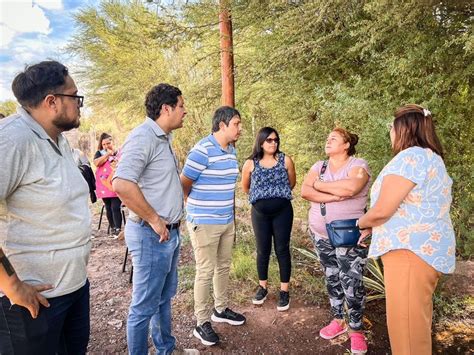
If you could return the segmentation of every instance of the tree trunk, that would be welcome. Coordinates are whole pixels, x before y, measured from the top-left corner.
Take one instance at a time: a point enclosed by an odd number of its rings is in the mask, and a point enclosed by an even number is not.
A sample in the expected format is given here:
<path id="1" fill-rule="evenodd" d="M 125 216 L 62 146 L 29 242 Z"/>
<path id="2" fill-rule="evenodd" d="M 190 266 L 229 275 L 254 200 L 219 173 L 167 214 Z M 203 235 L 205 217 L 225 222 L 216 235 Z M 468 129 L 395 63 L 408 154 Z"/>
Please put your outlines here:
<path id="1" fill-rule="evenodd" d="M 233 55 L 232 27 L 229 0 L 220 0 L 220 7 L 219 21 L 220 35 L 221 63 L 222 100 L 221 98 L 222 105 L 234 107 L 235 103 L 234 86 Z"/>

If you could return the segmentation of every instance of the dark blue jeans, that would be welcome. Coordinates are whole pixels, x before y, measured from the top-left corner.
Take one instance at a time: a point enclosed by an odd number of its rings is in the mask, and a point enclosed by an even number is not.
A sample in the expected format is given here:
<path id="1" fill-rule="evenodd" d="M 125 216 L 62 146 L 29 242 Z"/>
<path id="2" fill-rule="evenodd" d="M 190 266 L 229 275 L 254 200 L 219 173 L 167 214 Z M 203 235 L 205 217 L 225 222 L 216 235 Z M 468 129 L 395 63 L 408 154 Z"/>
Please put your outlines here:
<path id="1" fill-rule="evenodd" d="M 86 354 L 90 331 L 89 302 L 89 281 L 87 280 L 85 285 L 75 292 L 65 295 L 48 299 L 50 305 L 49 309 L 41 306 L 37 319 L 33 319 L 26 308 L 15 305 L 11 306 L 10 301 L 6 296 L 0 298 L 0 354 L 13 354 L 17 355 L 30 354 Z"/>

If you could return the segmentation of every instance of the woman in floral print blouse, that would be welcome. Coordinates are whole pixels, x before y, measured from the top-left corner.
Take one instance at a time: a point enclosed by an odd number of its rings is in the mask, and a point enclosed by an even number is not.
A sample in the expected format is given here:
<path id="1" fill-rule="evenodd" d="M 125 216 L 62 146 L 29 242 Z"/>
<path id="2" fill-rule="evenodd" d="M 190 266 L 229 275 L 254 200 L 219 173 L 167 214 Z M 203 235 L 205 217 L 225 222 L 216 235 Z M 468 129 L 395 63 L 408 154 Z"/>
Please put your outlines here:
<path id="1" fill-rule="evenodd" d="M 391 126 L 390 135 L 394 157 L 383 169 L 371 188 L 371 209 L 358 220 L 360 229 L 373 228 L 372 233 L 373 237 L 369 252 L 369 257 L 381 257 L 384 267 L 388 331 L 393 354 L 431 354 L 432 296 L 441 273 L 448 274 L 454 272 L 455 260 L 455 239 L 449 212 L 452 198 L 451 193 L 452 181 L 447 173 L 443 158 L 442 147 L 435 131 L 431 112 L 418 105 L 411 104 L 396 109 L 394 122 Z"/>

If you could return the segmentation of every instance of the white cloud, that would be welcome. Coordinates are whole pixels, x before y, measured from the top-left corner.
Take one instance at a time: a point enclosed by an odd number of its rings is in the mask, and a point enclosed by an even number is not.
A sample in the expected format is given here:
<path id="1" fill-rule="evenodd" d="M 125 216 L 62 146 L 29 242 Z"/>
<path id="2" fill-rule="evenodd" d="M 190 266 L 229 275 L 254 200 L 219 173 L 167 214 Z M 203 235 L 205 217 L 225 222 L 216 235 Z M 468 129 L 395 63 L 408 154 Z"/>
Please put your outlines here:
<path id="1" fill-rule="evenodd" d="M 3 24 L 0 24 L 0 48 L 8 47 L 6 46 L 10 43 L 11 43 L 17 32 Z"/>
<path id="2" fill-rule="evenodd" d="M 41 61 L 51 59 L 60 61 L 68 67 L 80 90 L 80 75 L 74 72 L 79 66 L 76 58 L 65 52 L 64 49 L 72 33 L 72 26 L 58 31 L 65 23 L 70 23 L 71 12 L 80 5 L 71 7 L 68 2 L 55 0 L 0 0 L 0 102 L 9 99 L 15 99 L 11 90 L 11 84 L 16 74 L 24 70 L 25 66 L 37 63 Z M 83 0 L 80 6 L 92 6 L 97 3 L 93 0 Z M 32 22 L 28 24 L 24 22 Z"/>
<path id="3" fill-rule="evenodd" d="M 61 0 L 38 0 L 34 1 L 18 0 L 0 0 L 0 48 L 7 48 L 10 43 L 19 35 L 23 33 L 34 33 L 49 34 L 51 31 L 50 22 L 43 9 L 52 10 L 63 10 L 63 5 Z"/>
<path id="4" fill-rule="evenodd" d="M 0 103 L 1 101 L 12 100 L 16 100 L 10 88 L 11 88 L 11 83 L 6 83 L 6 80 L 0 79 Z"/>
<path id="5" fill-rule="evenodd" d="M 34 0 L 33 3 L 38 5 L 43 8 L 50 10 L 62 10 L 63 8 L 63 1 L 61 0 Z"/>
<path id="6" fill-rule="evenodd" d="M 2 51 L 9 54 L 9 60 L 1 63 L 0 68 L 0 101 L 12 98 L 11 87 L 11 83 L 16 74 L 24 70 L 26 64 L 34 64 L 44 60 L 50 59 L 57 60 L 68 66 L 69 66 L 62 51 L 64 47 L 67 43 L 66 39 L 61 40 L 49 38 L 45 35 L 40 35 L 35 38 L 26 38 L 18 37 L 15 41 L 15 45 L 10 47 L 7 51 Z"/>
<path id="7" fill-rule="evenodd" d="M 56 59 L 60 59 L 60 53 L 61 47 L 65 45 L 65 40 L 52 39 L 48 37 L 52 32 L 51 23 L 45 11 L 54 11 L 58 16 L 62 16 L 63 4 L 62 0 L 0 0 L 0 53 L 2 60 L 0 67 L 0 101 L 14 98 L 11 89 L 11 83 L 16 74 L 24 70 L 25 64 L 32 64 L 48 58 Z"/>

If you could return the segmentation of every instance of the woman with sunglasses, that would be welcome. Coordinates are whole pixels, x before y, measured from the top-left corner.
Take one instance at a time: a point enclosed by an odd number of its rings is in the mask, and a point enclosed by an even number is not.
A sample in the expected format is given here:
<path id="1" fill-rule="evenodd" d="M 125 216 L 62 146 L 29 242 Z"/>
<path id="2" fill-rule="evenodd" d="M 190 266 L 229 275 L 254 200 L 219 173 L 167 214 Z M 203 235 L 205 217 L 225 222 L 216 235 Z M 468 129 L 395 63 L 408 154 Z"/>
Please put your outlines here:
<path id="1" fill-rule="evenodd" d="M 252 205 L 251 212 L 252 225 L 256 239 L 257 257 L 257 268 L 259 280 L 259 286 L 255 296 L 252 301 L 255 304 L 263 304 L 268 294 L 267 285 L 269 263 L 273 239 L 275 252 L 278 261 L 280 273 L 280 289 L 277 311 L 284 311 L 288 309 L 290 301 L 289 294 L 289 284 L 291 272 L 290 238 L 293 220 L 292 195 L 291 191 L 296 183 L 296 177 L 294 164 L 291 158 L 279 150 L 280 139 L 277 131 L 270 127 L 262 127 L 257 134 L 252 154 L 244 164 L 242 171 L 242 188 L 244 192 L 249 194 L 249 200 Z"/>
<path id="2" fill-rule="evenodd" d="M 96 174 L 96 194 L 98 198 L 102 198 L 104 203 L 112 237 L 117 238 L 121 230 L 122 220 L 121 201 L 118 196 L 113 190 L 112 185 L 112 180 L 119 158 L 119 152 L 114 149 L 112 137 L 106 133 L 102 133 L 99 139 L 98 150 L 94 157 L 93 163 L 97 167 Z"/>
<path id="3" fill-rule="evenodd" d="M 367 162 L 362 159 L 354 157 L 356 151 L 355 147 L 358 142 L 358 136 L 342 128 L 335 128 L 328 136 L 324 149 L 329 160 L 316 162 L 311 168 L 303 183 L 301 194 L 303 198 L 311 202 L 311 207 L 309 213 L 309 228 L 324 274 L 333 318 L 330 324 L 320 330 L 319 335 L 325 339 L 332 339 L 349 331 L 352 353 L 364 353 L 368 350 L 363 330 L 363 314 L 365 303 L 365 290 L 363 280 L 363 273 L 367 258 L 368 248 L 363 244 L 350 247 L 333 247 L 329 240 L 326 228 L 326 224 L 336 220 L 355 219 L 363 215 L 366 207 L 370 177 L 370 172 Z M 345 303 L 347 307 L 347 313 L 348 323 L 345 319 Z"/>
<path id="4" fill-rule="evenodd" d="M 448 174 L 444 163 L 442 146 L 436 134 L 431 112 L 418 105 L 411 104 L 396 109 L 394 121 L 390 128 L 390 136 L 394 158 L 384 167 L 371 188 L 371 208 L 359 220 L 359 228 L 373 228 L 373 238 L 369 252 L 370 257 L 381 257 L 384 267 L 384 275 L 388 329 L 392 353 L 396 355 L 403 354 L 415 354 L 426 355 L 431 354 L 432 297 L 441 273 L 450 274 L 455 270 L 455 238 L 449 212 L 452 198 L 451 193 L 452 181 Z"/>

